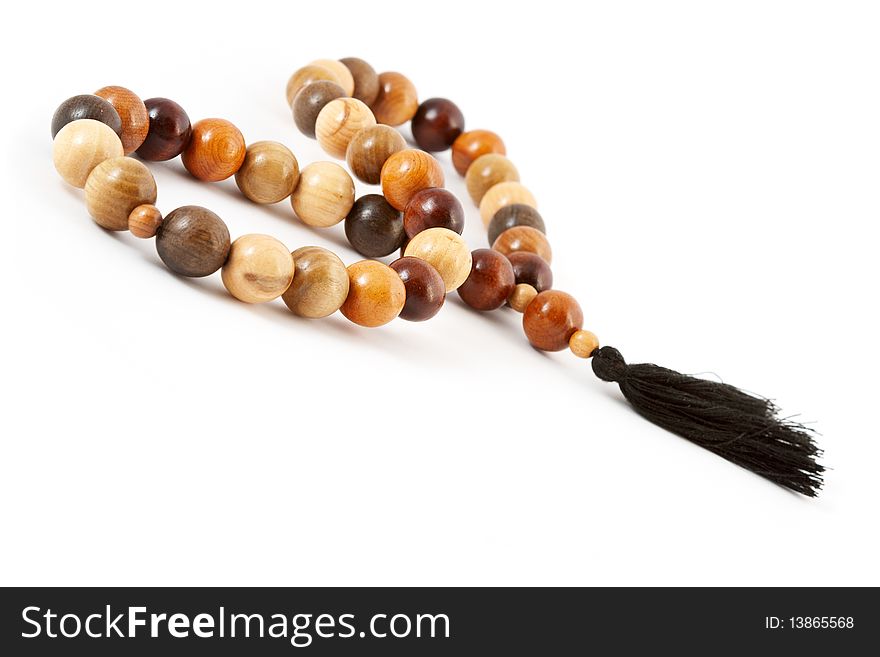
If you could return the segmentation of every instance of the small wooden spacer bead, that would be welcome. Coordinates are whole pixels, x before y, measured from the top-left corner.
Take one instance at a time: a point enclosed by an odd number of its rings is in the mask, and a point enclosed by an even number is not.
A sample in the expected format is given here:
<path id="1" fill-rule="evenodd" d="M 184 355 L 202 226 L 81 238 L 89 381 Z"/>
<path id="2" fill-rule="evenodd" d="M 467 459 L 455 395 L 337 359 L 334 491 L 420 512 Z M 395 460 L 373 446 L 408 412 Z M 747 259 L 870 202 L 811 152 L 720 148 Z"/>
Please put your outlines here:
<path id="1" fill-rule="evenodd" d="M 512 308 L 518 312 L 523 313 L 529 304 L 537 295 L 538 291 L 531 285 L 522 283 L 524 284 L 517 284 L 509 298 L 508 303 Z"/>
<path id="2" fill-rule="evenodd" d="M 569 340 L 569 347 L 573 354 L 580 358 L 590 358 L 594 352 L 599 346 L 599 340 L 595 334 L 587 330 L 578 330 L 573 334 Z"/>
<path id="3" fill-rule="evenodd" d="M 128 218 L 128 226 L 131 233 L 136 237 L 143 239 L 148 239 L 154 237 L 163 219 L 161 212 L 154 205 L 148 204 L 143 204 L 134 208 L 131 212 Z"/>

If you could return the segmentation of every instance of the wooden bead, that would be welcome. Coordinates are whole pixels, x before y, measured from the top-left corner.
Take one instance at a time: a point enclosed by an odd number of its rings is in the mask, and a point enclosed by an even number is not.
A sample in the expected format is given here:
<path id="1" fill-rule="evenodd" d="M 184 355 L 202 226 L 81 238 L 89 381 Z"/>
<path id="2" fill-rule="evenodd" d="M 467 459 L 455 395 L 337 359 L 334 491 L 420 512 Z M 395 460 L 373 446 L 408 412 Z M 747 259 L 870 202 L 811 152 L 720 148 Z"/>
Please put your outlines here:
<path id="1" fill-rule="evenodd" d="M 582 327 L 583 315 L 578 302 L 569 294 L 556 290 L 548 290 L 538 294 L 528 305 L 523 316 L 523 327 L 529 341 L 535 348 L 546 351 L 557 351 L 567 348 L 572 335 Z"/>
<path id="2" fill-rule="evenodd" d="M 203 277 L 211 274 L 220 269 L 226 260 L 230 247 L 230 236 L 225 224 L 214 212 L 199 206 L 183 206 L 169 213 L 161 224 L 156 234 L 156 246 L 158 254 L 167 267 L 179 275 L 190 277 Z"/>
<path id="3" fill-rule="evenodd" d="M 445 284 L 442 278 L 435 268 L 424 260 L 413 257 L 403 257 L 391 263 L 390 267 L 395 270 L 404 284 L 406 292 L 406 301 L 403 309 L 400 314 L 401 319 L 409 321 L 424 321 L 435 316 L 443 305 L 446 297 Z"/>
<path id="4" fill-rule="evenodd" d="M 344 85 L 340 82 L 339 77 L 332 71 L 325 67 L 312 64 L 297 69 L 291 76 L 288 81 L 286 88 L 286 95 L 288 106 L 292 107 L 295 98 L 299 91 L 311 83 L 322 80 L 334 82 L 344 89 Z"/>
<path id="5" fill-rule="evenodd" d="M 227 259 L 221 270 L 221 277 L 224 285 L 231 295 L 245 303 L 257 303 L 266 302 L 281 296 L 289 287 L 294 276 L 294 261 L 288 248 L 278 240 L 267 235 L 257 234 L 247 234 L 236 239 L 231 245 Z"/>
<path id="6" fill-rule="evenodd" d="M 350 57 L 339 60 L 349 69 L 354 81 L 354 91 L 351 95 L 369 106 L 373 104 L 379 92 L 379 82 L 378 75 L 371 65 L 365 61 L 359 58 Z"/>
<path id="7" fill-rule="evenodd" d="M 338 84 L 344 89 L 346 96 L 353 96 L 355 85 L 354 79 L 352 74 L 348 67 L 342 62 L 338 60 L 328 59 L 318 59 L 309 63 L 312 65 L 319 66 L 331 71 L 336 76 Z"/>
<path id="8" fill-rule="evenodd" d="M 92 170 L 99 164 L 107 159 L 123 156 L 123 147 L 118 135 L 106 124 L 93 119 L 80 119 L 64 126 L 58 133 L 53 143 L 53 162 L 57 171 L 66 182 L 78 188 L 83 188 Z"/>
<path id="9" fill-rule="evenodd" d="M 517 284 L 514 289 L 508 300 L 509 305 L 518 312 L 524 313 L 529 304 L 538 294 L 537 290 L 532 286 L 528 284 Z"/>
<path id="10" fill-rule="evenodd" d="M 194 124 L 190 142 L 182 154 L 182 160 L 185 167 L 192 175 L 202 181 L 213 182 L 224 180 L 237 172 L 243 163 L 246 155 L 246 145 L 242 133 L 230 122 L 224 119 L 210 118 L 201 120 Z"/>
<path id="11" fill-rule="evenodd" d="M 125 154 L 131 153 L 138 149 L 146 138 L 149 131 L 149 117 L 147 109 L 143 101 L 131 91 L 121 86 L 105 86 L 94 93 L 110 103 L 119 115 L 121 122 L 121 129 L 120 136 Z"/>
<path id="12" fill-rule="evenodd" d="M 308 137 L 315 138 L 316 134 L 316 121 L 321 110 L 331 101 L 345 96 L 344 90 L 337 82 L 326 80 L 321 80 L 310 83 L 299 91 L 292 102 L 292 109 L 294 121 L 300 131 Z"/>
<path id="13" fill-rule="evenodd" d="M 412 149 L 406 149 L 393 154 L 386 161 L 382 168 L 380 177 L 383 193 L 391 205 L 399 210 L 403 211 L 414 195 L 421 190 L 429 188 L 441 188 L 444 184 L 444 174 L 438 161 L 432 156 L 426 152 Z"/>
<path id="14" fill-rule="evenodd" d="M 385 264 L 372 260 L 364 260 L 348 266 L 349 286 L 349 293 L 340 310 L 353 323 L 367 327 L 376 327 L 386 324 L 398 316 L 404 307 L 406 296 L 405 286 L 396 272 Z"/>
<path id="15" fill-rule="evenodd" d="M 552 251 L 549 243 L 543 233 L 528 226 L 516 226 L 505 231 L 493 243 L 492 248 L 508 256 L 516 252 L 524 251 L 536 254 L 545 260 L 548 264 L 552 262 Z"/>
<path id="16" fill-rule="evenodd" d="M 84 190 L 87 210 L 97 224 L 108 230 L 120 231 L 128 229 L 130 213 L 139 205 L 156 203 L 157 187 L 151 172 L 143 163 L 130 157 L 117 157 L 103 161 L 94 168 L 87 180 Z"/>
<path id="17" fill-rule="evenodd" d="M 413 136 L 419 147 L 428 152 L 435 152 L 447 150 L 464 130 L 465 122 L 463 114 L 456 104 L 446 98 L 432 98 L 421 103 L 412 119 L 411 127 Z"/>
<path id="18" fill-rule="evenodd" d="M 485 154 L 494 153 L 506 156 L 506 149 L 504 143 L 496 133 L 486 130 L 475 130 L 462 133 L 455 141 L 452 146 L 452 156 L 453 166 L 460 175 L 464 176 L 470 166 L 476 159 Z"/>
<path id="19" fill-rule="evenodd" d="M 569 342 L 569 347 L 573 354 L 580 358 L 590 358 L 595 350 L 599 348 L 599 340 L 595 334 L 586 330 L 579 330 L 571 335 Z"/>
<path id="20" fill-rule="evenodd" d="M 457 291 L 460 296 L 465 303 L 476 310 L 489 311 L 499 308 L 507 301 L 514 289 L 515 285 L 513 268 L 507 258 L 496 251 L 486 248 L 472 251 L 472 265 L 470 273 L 467 278 Z"/>
<path id="21" fill-rule="evenodd" d="M 347 298 L 349 290 L 349 277 L 344 263 L 334 254 L 328 250 L 317 246 L 308 246 L 297 249 L 292 253 L 295 269 L 295 273 L 290 287 L 283 293 L 282 298 L 289 309 L 297 316 L 309 318 L 322 318 L 330 315 L 340 308 Z"/>
<path id="22" fill-rule="evenodd" d="M 450 191 L 440 188 L 428 188 L 418 192 L 411 198 L 404 211 L 403 224 L 407 235 L 410 239 L 417 234 L 429 228 L 440 227 L 449 229 L 459 234 L 463 232 L 465 217 L 464 210 L 458 199 Z"/>
<path id="23" fill-rule="evenodd" d="M 512 252 L 507 257 L 512 266 L 516 283 L 520 284 L 525 283 L 531 285 L 539 292 L 552 288 L 553 276 L 550 266 L 543 258 L 534 253 L 523 251 Z"/>
<path id="24" fill-rule="evenodd" d="M 316 134 L 319 145 L 330 155 L 337 158 L 344 159 L 346 155 L 346 151 L 354 135 L 361 129 L 375 125 L 376 121 L 370 108 L 361 101 L 353 98 L 340 98 L 331 101 L 320 111 L 316 123 Z"/>
<path id="25" fill-rule="evenodd" d="M 355 134 L 349 143 L 346 153 L 346 161 L 352 173 L 360 180 L 368 184 L 379 184 L 381 179 L 381 170 L 388 158 L 395 153 L 404 150 L 407 146 L 404 137 L 396 130 L 386 125 L 376 125 L 364 128 Z"/>
<path id="26" fill-rule="evenodd" d="M 467 278 L 471 270 L 472 259 L 471 254 L 466 243 L 460 235 L 446 228 L 431 228 L 419 233 L 410 240 L 405 249 L 405 256 L 421 258 L 433 266 L 439 273 L 444 281 L 447 293 L 458 288 Z"/>
<path id="27" fill-rule="evenodd" d="M 533 207 L 528 205 L 514 203 L 516 204 L 507 205 L 499 209 L 492 218 L 487 229 L 488 242 L 492 244 L 502 232 L 512 227 L 521 225 L 530 226 L 546 234 L 545 224 L 539 212 Z"/>
<path id="28" fill-rule="evenodd" d="M 327 227 L 335 225 L 344 219 L 353 205 L 355 190 L 353 181 L 345 169 L 332 162 L 316 162 L 306 166 L 302 171 L 299 183 L 291 196 L 291 204 L 296 215 L 303 223 L 316 227 Z"/>
<path id="29" fill-rule="evenodd" d="M 400 248 L 405 234 L 401 213 L 390 205 L 381 194 L 368 194 L 357 199 L 345 219 L 345 233 L 352 246 L 361 254 L 368 257 L 385 257 Z"/>
<path id="30" fill-rule="evenodd" d="M 522 204 L 537 208 L 537 202 L 529 190 L 517 181 L 500 182 L 485 192 L 479 205 L 479 209 L 484 226 L 488 228 L 490 222 L 498 210 L 506 206 L 516 204 Z"/>
<path id="31" fill-rule="evenodd" d="M 105 99 L 93 94 L 84 94 L 71 97 L 66 100 L 58 107 L 53 115 L 51 123 L 51 133 L 53 140 L 64 126 L 77 120 L 90 119 L 98 121 L 107 125 L 119 136 L 122 132 L 122 121 L 116 109 Z"/>
<path id="32" fill-rule="evenodd" d="M 486 192 L 492 187 L 502 182 L 519 181 L 519 174 L 512 162 L 503 155 L 495 153 L 487 153 L 477 158 L 469 167 L 465 175 L 465 180 L 468 193 L 475 204 L 479 205 Z"/>
<path id="33" fill-rule="evenodd" d="M 133 209 L 128 218 L 128 227 L 130 232 L 136 237 L 143 239 L 148 239 L 154 237 L 163 219 L 160 211 L 154 205 L 146 204 L 142 204 Z"/>
<path id="34" fill-rule="evenodd" d="M 144 101 L 149 117 L 149 127 L 147 136 L 143 143 L 136 151 L 137 155 L 143 159 L 151 161 L 167 161 L 182 153 L 191 140 L 192 128 L 191 123 L 187 114 L 179 104 L 167 98 L 152 98 Z"/>
<path id="35" fill-rule="evenodd" d="M 260 141 L 252 144 L 247 148 L 243 163 L 235 174 L 235 182 L 242 193 L 251 201 L 261 204 L 269 204 L 278 202 L 288 197 L 296 187 L 300 175 L 298 161 L 292 152 L 285 145 L 272 141 Z"/>
<path id="36" fill-rule="evenodd" d="M 417 92 L 412 82 L 402 74 L 395 72 L 385 72 L 378 75 L 379 92 L 371 107 L 378 123 L 394 126 L 401 125 L 413 118 L 418 108 Z"/>

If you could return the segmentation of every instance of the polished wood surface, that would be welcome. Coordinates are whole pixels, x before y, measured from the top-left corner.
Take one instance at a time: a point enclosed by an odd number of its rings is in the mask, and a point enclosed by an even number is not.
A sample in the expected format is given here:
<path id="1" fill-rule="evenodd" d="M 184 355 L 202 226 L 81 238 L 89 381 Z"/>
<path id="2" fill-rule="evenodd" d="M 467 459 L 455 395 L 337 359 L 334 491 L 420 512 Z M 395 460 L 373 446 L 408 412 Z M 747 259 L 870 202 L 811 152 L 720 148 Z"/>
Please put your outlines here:
<path id="1" fill-rule="evenodd" d="M 553 276 L 550 266 L 545 259 L 534 253 L 523 251 L 516 251 L 507 256 L 513 268 L 516 284 L 526 283 L 532 286 L 539 292 L 552 288 Z"/>
<path id="2" fill-rule="evenodd" d="M 465 176 L 469 167 L 476 159 L 485 154 L 492 153 L 506 155 L 506 149 L 504 143 L 496 133 L 486 130 L 474 130 L 464 132 L 456 139 L 452 146 L 452 156 L 453 166 L 460 175 Z"/>
<path id="3" fill-rule="evenodd" d="M 528 205 L 515 203 L 501 207 L 491 219 L 487 228 L 488 243 L 492 244 L 500 234 L 509 228 L 520 225 L 529 226 L 546 234 L 545 224 L 537 209 Z"/>
<path id="4" fill-rule="evenodd" d="M 98 121 L 107 125 L 118 135 L 122 135 L 122 121 L 116 109 L 105 99 L 94 94 L 82 94 L 67 99 L 61 103 L 54 113 L 51 122 L 51 133 L 53 140 L 64 126 L 77 120 L 90 119 Z"/>
<path id="5" fill-rule="evenodd" d="M 528 226 L 516 226 L 503 232 L 492 244 L 492 248 L 508 256 L 517 252 L 523 251 L 536 254 L 545 260 L 548 264 L 552 262 L 552 251 L 549 243 L 543 233 Z"/>
<path id="6" fill-rule="evenodd" d="M 433 266 L 443 278 L 447 293 L 458 288 L 467 278 L 471 270 L 472 259 L 470 251 L 466 243 L 461 236 L 454 232 L 445 228 L 431 228 L 421 232 L 408 241 L 404 251 L 405 256 L 421 258 Z"/>
<path id="7" fill-rule="evenodd" d="M 354 57 L 350 57 L 339 60 L 349 69 L 354 81 L 354 90 L 351 95 L 369 106 L 373 104 L 379 92 L 379 80 L 378 75 L 374 68 L 367 62 L 362 59 Z"/>
<path id="8" fill-rule="evenodd" d="M 405 139 L 398 131 L 388 125 L 376 125 L 359 130 L 351 139 L 346 152 L 346 162 L 353 175 L 363 182 L 374 185 L 380 184 L 382 167 L 391 155 L 407 148 Z"/>
<path id="9" fill-rule="evenodd" d="M 570 336 L 569 347 L 574 355 L 580 358 L 590 358 L 595 351 L 599 346 L 599 340 L 595 334 L 586 330 L 578 330 Z"/>
<path id="10" fill-rule="evenodd" d="M 321 110 L 331 101 L 346 96 L 343 89 L 336 81 L 320 80 L 311 83 L 302 88 L 295 97 L 292 104 L 292 110 L 294 121 L 298 129 L 308 137 L 315 138 L 316 134 L 316 122 Z"/>
<path id="11" fill-rule="evenodd" d="M 149 169 L 140 161 L 130 157 L 117 157 L 103 161 L 94 168 L 88 178 L 84 188 L 86 208 L 97 224 L 108 230 L 122 231 L 129 229 L 129 216 L 136 207 L 146 204 L 154 205 L 157 195 L 157 186 Z"/>
<path id="12" fill-rule="evenodd" d="M 385 264 L 372 260 L 364 260 L 348 266 L 349 284 L 349 293 L 340 310 L 353 323 L 367 327 L 376 327 L 386 324 L 398 316 L 404 307 L 406 296 L 405 286 L 396 272 Z"/>
<path id="13" fill-rule="evenodd" d="M 443 188 L 427 188 L 416 193 L 407 204 L 403 216 L 404 227 L 409 238 L 429 228 L 440 227 L 449 229 L 459 234 L 463 233 L 465 217 L 464 209 L 455 195 Z"/>
<path id="14" fill-rule="evenodd" d="M 479 206 L 480 215 L 484 225 L 487 229 L 494 215 L 503 207 L 515 204 L 522 204 L 537 208 L 537 201 L 530 191 L 520 183 L 515 181 L 509 181 L 496 184 L 486 191 L 481 200 Z"/>
<path id="15" fill-rule="evenodd" d="M 329 102 L 321 111 L 318 116 L 315 129 L 318 143 L 324 151 L 333 157 L 341 159 L 345 158 L 347 149 L 355 134 L 362 129 L 376 125 L 376 121 L 370 108 L 361 101 L 353 98 L 339 98 Z"/>
<path id="16" fill-rule="evenodd" d="M 224 222 L 212 211 L 200 206 L 183 206 L 169 213 L 163 221 L 156 234 L 156 246 L 158 254 L 167 267 L 179 275 L 190 277 L 203 277 L 211 274 L 220 269 L 226 260 L 230 247 L 230 235 Z"/>
<path id="17" fill-rule="evenodd" d="M 92 170 L 100 163 L 111 158 L 122 157 L 124 152 L 120 137 L 105 123 L 92 119 L 80 119 L 67 124 L 59 131 L 54 140 L 52 150 L 54 166 L 61 177 L 69 184 L 83 189 Z"/>
<path id="18" fill-rule="evenodd" d="M 349 279 L 347 270 L 341 259 L 329 250 L 315 246 L 305 246 L 292 252 L 295 270 L 292 283 L 282 295 L 282 299 L 289 309 L 297 316 L 314 319 L 326 317 L 338 310 L 347 298 L 349 290 Z"/>
<path id="19" fill-rule="evenodd" d="M 291 204 L 296 215 L 303 223 L 315 227 L 327 227 L 335 225 L 344 219 L 354 203 L 355 187 L 350 175 L 340 166 L 331 162 L 315 162 L 302 169 L 299 183 L 291 196 Z"/>
<path id="20" fill-rule="evenodd" d="M 420 148 L 429 152 L 437 152 L 447 150 L 464 130 L 465 122 L 464 115 L 455 103 L 445 98 L 430 98 L 420 104 L 411 122 L 411 128 L 414 139 Z"/>
<path id="21" fill-rule="evenodd" d="M 236 239 L 231 245 L 227 259 L 221 269 L 222 282 L 232 296 L 246 303 L 260 303 L 270 301 L 282 295 L 288 288 L 294 278 L 294 261 L 290 251 L 283 243 L 271 236 L 260 234 L 246 234 Z"/>
<path id="22" fill-rule="evenodd" d="M 467 305 L 477 310 L 484 311 L 490 311 L 499 308 L 507 302 L 515 287 L 515 280 L 512 266 L 505 256 L 491 249 L 484 248 L 472 251 L 472 265 L 470 273 L 467 278 L 457 290 L 458 294 Z"/>
<path id="23" fill-rule="evenodd" d="M 136 206 L 131 212 L 128 219 L 128 227 L 130 232 L 136 237 L 143 239 L 148 239 L 154 237 L 163 220 L 162 214 L 154 205 L 148 204 Z"/>
<path id="24" fill-rule="evenodd" d="M 336 83 L 345 90 L 344 86 L 340 81 L 339 77 L 331 70 L 323 66 L 311 64 L 301 67 L 294 72 L 289 79 L 286 88 L 286 97 L 288 105 L 292 107 L 295 98 L 299 91 L 311 83 L 322 80 Z"/>
<path id="25" fill-rule="evenodd" d="M 530 344 L 538 349 L 546 351 L 558 351 L 568 348 L 571 336 L 582 327 L 583 316 L 580 306 L 572 296 L 564 292 L 556 290 L 548 290 L 538 294 L 528 305 L 523 316 L 523 327 Z"/>
<path id="26" fill-rule="evenodd" d="M 224 119 L 210 118 L 198 121 L 192 128 L 192 138 L 182 154 L 182 160 L 185 167 L 194 177 L 206 182 L 215 182 L 224 180 L 235 174 L 244 162 L 247 150 L 243 135 L 234 124 Z"/>
<path id="27" fill-rule="evenodd" d="M 502 182 L 519 181 L 519 174 L 517 169 L 506 156 L 495 153 L 487 153 L 477 158 L 469 167 L 465 175 L 466 188 L 475 205 L 479 205 L 486 192 L 495 185 Z"/>
<path id="28" fill-rule="evenodd" d="M 180 105 L 170 99 L 158 97 L 147 99 L 144 103 L 148 111 L 149 125 L 147 137 L 142 144 L 136 151 L 137 155 L 143 159 L 151 161 L 164 161 L 172 159 L 181 153 L 189 143 L 192 133 L 192 126 L 188 115 Z"/>
<path id="29" fill-rule="evenodd" d="M 418 100 L 415 85 L 405 76 L 396 72 L 383 72 L 378 76 L 379 92 L 371 107 L 378 123 L 394 126 L 401 125 L 413 118 L 418 108 Z"/>
<path id="30" fill-rule="evenodd" d="M 446 297 L 445 284 L 443 279 L 434 267 L 422 259 L 413 257 L 402 257 L 391 263 L 390 267 L 395 270 L 404 284 L 406 292 L 406 301 L 403 309 L 400 314 L 401 319 L 409 321 L 424 321 L 435 316 L 443 306 Z"/>
<path id="31" fill-rule="evenodd" d="M 523 283 L 524 284 L 517 284 L 508 300 L 509 305 L 518 312 L 524 313 L 529 304 L 538 294 L 537 290 L 531 285 Z"/>
<path id="32" fill-rule="evenodd" d="M 235 182 L 244 196 L 255 203 L 264 204 L 276 203 L 290 196 L 298 183 L 300 174 L 298 161 L 292 152 L 285 145 L 272 141 L 258 141 L 247 147 L 243 163 L 235 174 Z"/>
<path id="33" fill-rule="evenodd" d="M 350 97 L 354 94 L 355 84 L 352 72 L 344 63 L 338 60 L 330 59 L 318 59 L 310 62 L 310 65 L 319 66 L 331 71 L 337 79 L 338 84 L 344 89 L 346 96 Z"/>
<path id="34" fill-rule="evenodd" d="M 357 199 L 345 219 L 345 234 L 353 248 L 363 255 L 369 257 L 385 257 L 401 247 L 405 235 L 402 214 L 392 207 L 381 194 L 368 194 Z"/>
<path id="35" fill-rule="evenodd" d="M 381 173 L 381 182 L 383 193 L 391 205 L 399 210 L 403 211 L 414 195 L 423 189 L 443 187 L 445 181 L 442 167 L 434 157 L 423 151 L 411 149 L 406 149 L 393 154 L 389 157 L 383 166 Z"/>
<path id="36" fill-rule="evenodd" d="M 120 136 L 125 154 L 131 153 L 138 149 L 146 138 L 149 131 L 149 117 L 147 109 L 142 99 L 129 89 L 119 86 L 106 86 L 96 91 L 95 94 L 110 103 L 119 115 L 121 122 Z"/>

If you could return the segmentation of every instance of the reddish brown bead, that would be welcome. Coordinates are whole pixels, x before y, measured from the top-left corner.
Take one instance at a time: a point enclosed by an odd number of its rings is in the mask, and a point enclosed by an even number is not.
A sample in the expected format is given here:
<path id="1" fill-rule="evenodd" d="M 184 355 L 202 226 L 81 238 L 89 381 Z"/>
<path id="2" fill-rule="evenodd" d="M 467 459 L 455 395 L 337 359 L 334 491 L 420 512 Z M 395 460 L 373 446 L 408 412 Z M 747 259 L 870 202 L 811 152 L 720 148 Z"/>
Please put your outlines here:
<path id="1" fill-rule="evenodd" d="M 452 146 L 452 159 L 454 167 L 459 174 L 464 176 L 469 166 L 480 156 L 489 153 L 507 154 L 504 143 L 496 133 L 486 130 L 472 130 L 461 134 L 454 142 Z"/>
<path id="2" fill-rule="evenodd" d="M 503 305 L 511 294 L 515 286 L 513 267 L 505 256 L 491 249 L 477 249 L 472 252 L 472 262 L 471 273 L 465 281 L 458 289 L 458 293 L 465 303 L 475 309 L 483 311 L 495 310 Z"/>
<path id="3" fill-rule="evenodd" d="M 507 256 L 513 268 L 516 284 L 529 284 L 539 292 L 552 288 L 553 276 L 550 266 L 545 260 L 536 254 L 519 250 Z"/>
<path id="4" fill-rule="evenodd" d="M 523 326 L 525 334 L 533 347 L 546 351 L 558 351 L 568 348 L 571 336 L 582 327 L 583 319 L 582 311 L 576 300 L 569 294 L 556 290 L 548 290 L 538 294 L 529 304 L 523 316 Z"/>
<path id="5" fill-rule="evenodd" d="M 404 211 L 404 228 L 408 237 L 411 238 L 426 229 L 437 227 L 447 228 L 459 234 L 463 232 L 465 216 L 463 208 L 461 204 L 454 194 L 442 188 L 428 188 L 418 192 L 411 198 Z"/>
<path id="6" fill-rule="evenodd" d="M 112 105 L 117 112 L 121 120 L 121 128 L 120 137 L 126 154 L 133 152 L 144 142 L 149 130 L 149 119 L 148 112 L 144 103 L 138 96 L 131 91 L 121 86 L 106 86 L 96 91 L 95 95 L 99 96 Z"/>
<path id="7" fill-rule="evenodd" d="M 144 101 L 149 117 L 149 127 L 147 137 L 135 153 L 143 159 L 151 161 L 163 161 L 172 159 L 181 153 L 189 143 L 192 132 L 191 122 L 187 114 L 179 104 L 167 98 L 152 98 Z"/>
<path id="8" fill-rule="evenodd" d="M 442 98 L 432 98 L 422 102 L 411 122 L 412 134 L 419 147 L 426 151 L 433 152 L 442 151 L 448 149 L 464 130 L 465 121 L 462 112 L 452 101 Z"/>
<path id="9" fill-rule="evenodd" d="M 444 281 L 437 270 L 431 265 L 422 259 L 413 257 L 403 257 L 391 263 L 390 267 L 397 272 L 404 284 L 406 291 L 406 301 L 403 309 L 399 316 L 403 319 L 410 321 L 424 321 L 436 315 L 444 303 L 446 294 Z"/>
<path id="10" fill-rule="evenodd" d="M 192 128 L 192 138 L 182 154 L 182 160 L 185 167 L 195 178 L 207 182 L 216 182 L 227 179 L 236 173 L 244 162 L 246 155 L 246 144 L 243 136 L 236 126 L 224 119 L 209 118 L 198 121 Z"/>

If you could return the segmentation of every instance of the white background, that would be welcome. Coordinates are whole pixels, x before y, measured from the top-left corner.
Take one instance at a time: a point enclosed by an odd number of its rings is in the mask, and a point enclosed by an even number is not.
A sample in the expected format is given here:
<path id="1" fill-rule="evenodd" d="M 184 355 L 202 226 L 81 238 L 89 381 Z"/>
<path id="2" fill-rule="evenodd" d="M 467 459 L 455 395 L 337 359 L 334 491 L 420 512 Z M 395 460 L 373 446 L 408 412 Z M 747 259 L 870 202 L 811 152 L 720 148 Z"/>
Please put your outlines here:
<path id="1" fill-rule="evenodd" d="M 434 584 L 671 585 L 878 585 L 877 246 L 880 167 L 880 23 L 874 2 L 487 3 L 336 2 L 12 4 L 5 13 L 2 149 L 2 436 L 0 581 L 4 584 L 247 585 Z M 587 361 L 530 350 L 512 310 L 478 315 L 452 296 L 440 316 L 425 325 L 397 321 L 382 329 L 360 329 L 338 315 L 323 321 L 300 321 L 279 302 L 251 308 L 227 296 L 218 277 L 183 281 L 163 269 L 151 242 L 104 232 L 91 222 L 79 191 L 66 186 L 52 169 L 49 118 L 68 96 L 115 84 L 181 102 L 193 119 L 219 115 L 238 124 L 249 142 L 270 138 L 290 145 L 302 165 L 328 157 L 295 129 L 283 96 L 288 74 L 314 58 L 356 56 L 412 77 L 422 98 L 445 95 L 461 105 L 469 127 L 497 130 L 548 223 L 557 286 L 578 296 L 589 328 L 633 362 L 649 360 L 687 372 L 716 372 L 728 382 L 769 395 L 820 431 L 829 471 L 825 492 L 814 502 L 789 493 L 641 420 L 623 403 L 615 386 L 595 380 Z M 266 209 L 245 202 L 233 183 L 196 184 L 177 161 L 153 166 L 163 212 L 187 203 L 209 206 L 226 220 L 232 233 L 269 232 L 290 246 L 323 245 L 354 262 L 340 226 L 320 232 L 296 223 L 286 202 Z M 478 214 L 468 200 L 465 236 L 474 249 L 486 245 Z M 467 198 L 447 153 L 441 155 L 451 190 Z"/>

